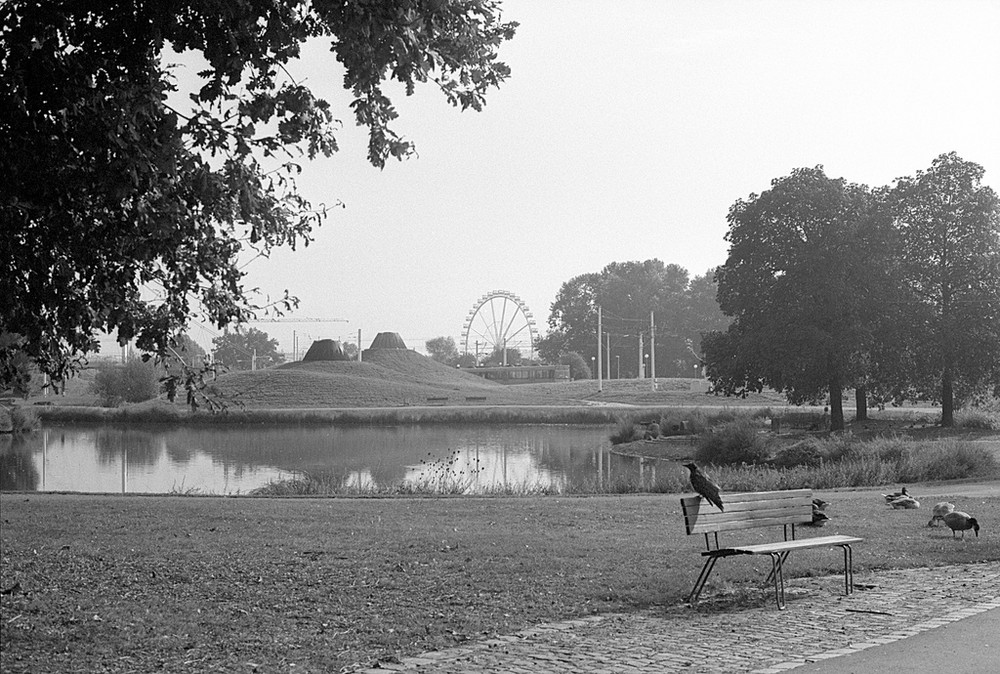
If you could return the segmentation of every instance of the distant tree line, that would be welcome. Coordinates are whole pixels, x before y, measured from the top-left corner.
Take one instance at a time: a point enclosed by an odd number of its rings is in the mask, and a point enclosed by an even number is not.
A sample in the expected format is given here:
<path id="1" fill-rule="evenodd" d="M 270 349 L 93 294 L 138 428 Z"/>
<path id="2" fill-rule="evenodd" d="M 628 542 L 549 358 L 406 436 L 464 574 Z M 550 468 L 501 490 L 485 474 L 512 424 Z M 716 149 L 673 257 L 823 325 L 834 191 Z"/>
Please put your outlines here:
<path id="1" fill-rule="evenodd" d="M 702 333 L 726 328 L 728 320 L 721 312 L 715 298 L 716 290 L 712 271 L 692 279 L 683 267 L 651 259 L 644 261 L 613 262 L 598 272 L 583 274 L 563 283 L 552 305 L 548 321 L 549 332 L 537 341 L 536 349 L 543 362 L 569 364 L 579 370 L 580 362 L 568 354 L 578 354 L 589 376 L 596 376 L 591 367 L 598 363 L 598 344 L 601 348 L 602 376 L 610 378 L 633 378 L 641 376 L 678 377 L 699 376 L 702 362 L 698 350 Z M 599 307 L 601 311 L 601 335 L 599 343 L 597 332 Z M 655 373 L 651 370 L 655 360 Z"/>
<path id="2" fill-rule="evenodd" d="M 950 152 L 937 157 L 929 169 L 875 189 L 826 176 L 822 167 L 798 169 L 772 181 L 770 189 L 737 201 L 728 213 L 730 247 L 727 262 L 716 270 L 719 306 L 731 322 L 726 329 L 709 332 L 702 343 L 708 374 L 717 393 L 741 395 L 767 387 L 784 392 L 792 404 L 829 399 L 832 429 L 844 428 L 843 392 L 854 389 L 858 417 L 865 418 L 868 406 L 917 401 L 941 403 L 943 426 L 953 426 L 955 408 L 980 396 L 1000 396 L 1000 202 L 994 190 L 982 184 L 983 168 Z"/>

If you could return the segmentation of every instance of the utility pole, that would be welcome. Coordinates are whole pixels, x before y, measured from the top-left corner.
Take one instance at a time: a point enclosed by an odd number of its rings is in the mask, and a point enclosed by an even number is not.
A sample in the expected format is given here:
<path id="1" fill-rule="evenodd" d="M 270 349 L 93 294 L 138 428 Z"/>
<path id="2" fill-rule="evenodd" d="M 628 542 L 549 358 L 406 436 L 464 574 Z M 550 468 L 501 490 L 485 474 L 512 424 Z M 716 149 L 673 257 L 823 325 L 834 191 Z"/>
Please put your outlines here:
<path id="1" fill-rule="evenodd" d="M 654 313 L 651 309 L 650 314 L 650 326 L 651 338 L 650 342 L 651 346 L 651 375 L 652 379 L 651 390 L 655 391 L 657 388 L 655 370 L 655 336 Z"/>
<path id="2" fill-rule="evenodd" d="M 643 340 L 643 335 L 640 327 L 639 334 L 639 341 L 638 364 L 639 379 L 645 378 L 645 373 L 643 347 L 644 347 Z"/>
<path id="3" fill-rule="evenodd" d="M 362 346 L 361 348 L 362 332 L 360 328 L 358 330 L 358 351 L 357 358 L 358 362 L 362 362 Z"/>
<path id="4" fill-rule="evenodd" d="M 602 360 L 602 326 L 602 310 L 601 306 L 598 306 L 597 353 L 597 366 L 598 392 L 602 392 L 602 375 L 603 371 Z"/>

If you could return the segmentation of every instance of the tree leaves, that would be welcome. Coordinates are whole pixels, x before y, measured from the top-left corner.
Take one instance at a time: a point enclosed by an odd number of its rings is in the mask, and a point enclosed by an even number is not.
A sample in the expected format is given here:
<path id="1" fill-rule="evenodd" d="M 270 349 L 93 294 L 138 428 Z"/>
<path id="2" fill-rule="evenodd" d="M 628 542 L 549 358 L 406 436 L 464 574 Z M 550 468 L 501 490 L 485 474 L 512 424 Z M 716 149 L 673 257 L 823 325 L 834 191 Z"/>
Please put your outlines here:
<path id="1" fill-rule="evenodd" d="M 380 84 L 390 78 L 404 83 L 408 92 L 433 75 L 449 101 L 480 109 L 485 91 L 506 79 L 510 70 L 496 59 L 498 45 L 512 37 L 516 24 L 501 22 L 495 1 L 477 0 L 466 3 L 348 3 L 254 0 L 239 2 L 175 0 L 121 7 L 66 0 L 46 3 L 15 0 L 0 7 L 0 40 L 7 54 L 0 62 L 0 168 L 6 181 L 0 204 L 5 237 L 0 241 L 0 295 L 11 300 L 0 319 L 0 333 L 18 334 L 17 347 L 57 380 L 70 375 L 78 358 L 96 349 L 95 332 L 107 331 L 161 356 L 195 311 L 219 327 L 244 321 L 261 309 L 243 282 L 237 259 L 246 248 L 266 256 L 273 247 L 305 245 L 326 214 L 297 194 L 294 178 L 300 168 L 292 159 L 336 152 L 335 123 L 329 105 L 288 75 L 284 67 L 308 37 L 326 37 L 347 72 L 344 86 L 355 93 L 355 118 L 370 129 L 369 160 L 377 166 L 412 155 L 414 146 L 389 128 L 398 115 Z M 189 116 L 167 106 L 167 95 L 176 89 L 169 72 L 161 66 L 161 51 L 169 44 L 175 51 L 196 50 L 209 62 L 201 89 L 190 97 L 196 108 Z M 0 385 L 16 378 L 11 349 L 0 351 Z M 289 159 L 273 170 L 270 163 L 282 156 Z"/>

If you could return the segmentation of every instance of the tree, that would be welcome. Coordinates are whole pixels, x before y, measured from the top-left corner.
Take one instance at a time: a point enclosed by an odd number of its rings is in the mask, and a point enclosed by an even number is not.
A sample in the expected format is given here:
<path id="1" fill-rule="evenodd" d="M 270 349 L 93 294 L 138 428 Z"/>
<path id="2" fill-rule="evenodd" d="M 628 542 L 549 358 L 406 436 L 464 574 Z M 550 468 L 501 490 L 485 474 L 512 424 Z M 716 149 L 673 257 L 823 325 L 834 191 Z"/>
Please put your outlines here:
<path id="1" fill-rule="evenodd" d="M 284 362 L 284 357 L 278 351 L 278 341 L 269 337 L 267 333 L 254 328 L 232 332 L 213 339 L 215 361 L 222 366 L 234 370 L 240 370 L 261 369 L 273 366 Z"/>
<path id="2" fill-rule="evenodd" d="M 557 362 L 561 354 L 566 352 L 593 353 L 595 349 L 597 320 L 596 299 L 597 288 L 600 282 L 600 274 L 589 273 L 577 276 L 562 284 L 551 307 L 548 321 L 549 333 L 537 341 L 536 349 L 542 359 L 551 363 Z"/>
<path id="3" fill-rule="evenodd" d="M 484 359 L 483 364 L 489 366 L 495 366 L 508 365 L 513 366 L 522 365 L 524 359 L 520 349 L 506 349 L 506 355 L 501 347 L 497 347 Z"/>
<path id="4" fill-rule="evenodd" d="M 0 334 L 14 334 L 16 344 L 0 343 L 0 386 L 17 377 L 13 354 L 22 352 L 58 381 L 70 375 L 97 346 L 96 333 L 106 331 L 160 357 L 194 313 L 220 328 L 250 319 L 260 310 L 291 308 L 297 302 L 291 295 L 263 303 L 241 282 L 240 255 L 267 255 L 274 247 L 306 245 L 326 212 L 313 208 L 295 189 L 298 156 L 328 155 L 337 150 L 336 122 L 328 104 L 290 76 L 289 65 L 307 39 L 326 39 L 342 67 L 355 121 L 369 130 L 368 159 L 375 167 L 413 154 L 413 146 L 391 129 L 397 113 L 382 89 L 387 80 L 399 81 L 409 96 L 418 84 L 433 82 L 452 105 L 480 110 L 487 90 L 507 79 L 510 69 L 496 58 L 499 46 L 513 36 L 516 24 L 501 22 L 497 0 L 451 2 L 404 0 L 370 3 L 313 0 L 218 2 L 95 3 L 78 0 L 11 0 L 0 5 L 0 170 L 5 180 L 0 196 L 0 297 L 4 297 Z M 161 58 L 166 47 L 199 52 L 208 63 L 190 112 L 174 109 L 166 101 L 176 84 Z"/>
<path id="5" fill-rule="evenodd" d="M 560 355 L 558 359 L 558 364 L 570 366 L 570 376 L 572 380 L 592 379 L 593 374 L 588 364 L 580 353 L 573 351 L 569 351 Z"/>
<path id="6" fill-rule="evenodd" d="M 887 198 L 897 231 L 900 281 L 907 294 L 907 322 L 898 325 L 893 352 L 904 355 L 909 366 L 908 381 L 896 389 L 910 388 L 942 402 L 942 426 L 953 426 L 956 391 L 961 399 L 990 386 L 1000 395 L 1000 200 L 994 190 L 981 184 L 984 168 L 951 152 L 937 157 L 928 171 L 918 171 L 914 177 L 899 178 Z"/>
<path id="7" fill-rule="evenodd" d="M 125 403 L 138 403 L 155 398 L 159 391 L 159 379 L 156 366 L 148 359 L 132 358 L 123 364 L 105 364 L 98 367 L 97 372 L 90 386 L 92 392 L 98 396 L 104 406 L 115 407 Z"/>
<path id="8" fill-rule="evenodd" d="M 424 342 L 429 355 L 434 360 L 449 365 L 453 365 L 457 363 L 459 359 L 459 353 L 454 338 L 441 336 Z"/>
<path id="9" fill-rule="evenodd" d="M 863 379 L 863 356 L 869 350 L 878 305 L 874 298 L 874 258 L 886 249 L 884 228 L 873 216 L 868 188 L 827 177 L 821 167 L 799 169 L 772 182 L 771 189 L 735 203 L 728 214 L 730 251 L 726 263 L 717 270 L 719 305 L 734 320 L 725 333 L 703 341 L 710 378 L 716 390 L 728 394 L 744 394 L 767 386 L 784 392 L 791 403 L 815 402 L 825 393 L 830 397 L 831 429 L 844 428 L 842 391 Z"/>
<path id="10" fill-rule="evenodd" d="M 701 341 L 701 334 L 727 323 L 715 300 L 713 279 L 699 277 L 689 283 L 687 270 L 679 266 L 653 259 L 644 261 L 618 262 L 610 263 L 598 273 L 580 275 L 563 284 L 552 307 L 548 322 L 550 330 L 536 345 L 539 355 L 548 362 L 556 362 L 562 352 L 577 351 L 587 359 L 597 356 L 597 307 L 602 308 L 602 356 L 607 358 L 610 341 L 611 362 L 620 363 L 623 376 L 638 376 L 640 359 L 655 345 L 658 376 L 691 376 L 694 366 L 701 361 L 692 348 Z M 650 313 L 654 318 L 655 340 L 650 335 Z M 643 346 L 643 354 L 639 353 L 640 338 Z"/>

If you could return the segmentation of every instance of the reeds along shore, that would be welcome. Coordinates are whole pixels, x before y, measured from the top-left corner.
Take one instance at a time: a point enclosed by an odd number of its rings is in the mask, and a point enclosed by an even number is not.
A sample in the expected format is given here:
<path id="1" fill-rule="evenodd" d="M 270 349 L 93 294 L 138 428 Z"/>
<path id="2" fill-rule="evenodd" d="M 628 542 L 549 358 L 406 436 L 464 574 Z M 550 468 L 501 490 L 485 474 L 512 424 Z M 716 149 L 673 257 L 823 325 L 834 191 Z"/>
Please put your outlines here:
<path id="1" fill-rule="evenodd" d="M 541 407 L 519 406 L 473 407 L 413 407 L 337 410 L 285 410 L 231 409 L 216 414 L 198 412 L 192 413 L 179 407 L 160 406 L 121 408 L 77 407 L 49 407 L 38 410 L 43 423 L 166 423 L 182 425 L 311 425 L 389 425 L 435 423 L 586 424 L 614 424 L 620 421 L 622 411 L 612 408 L 575 406 Z M 651 409 L 649 414 L 656 414 L 659 410 Z"/>

